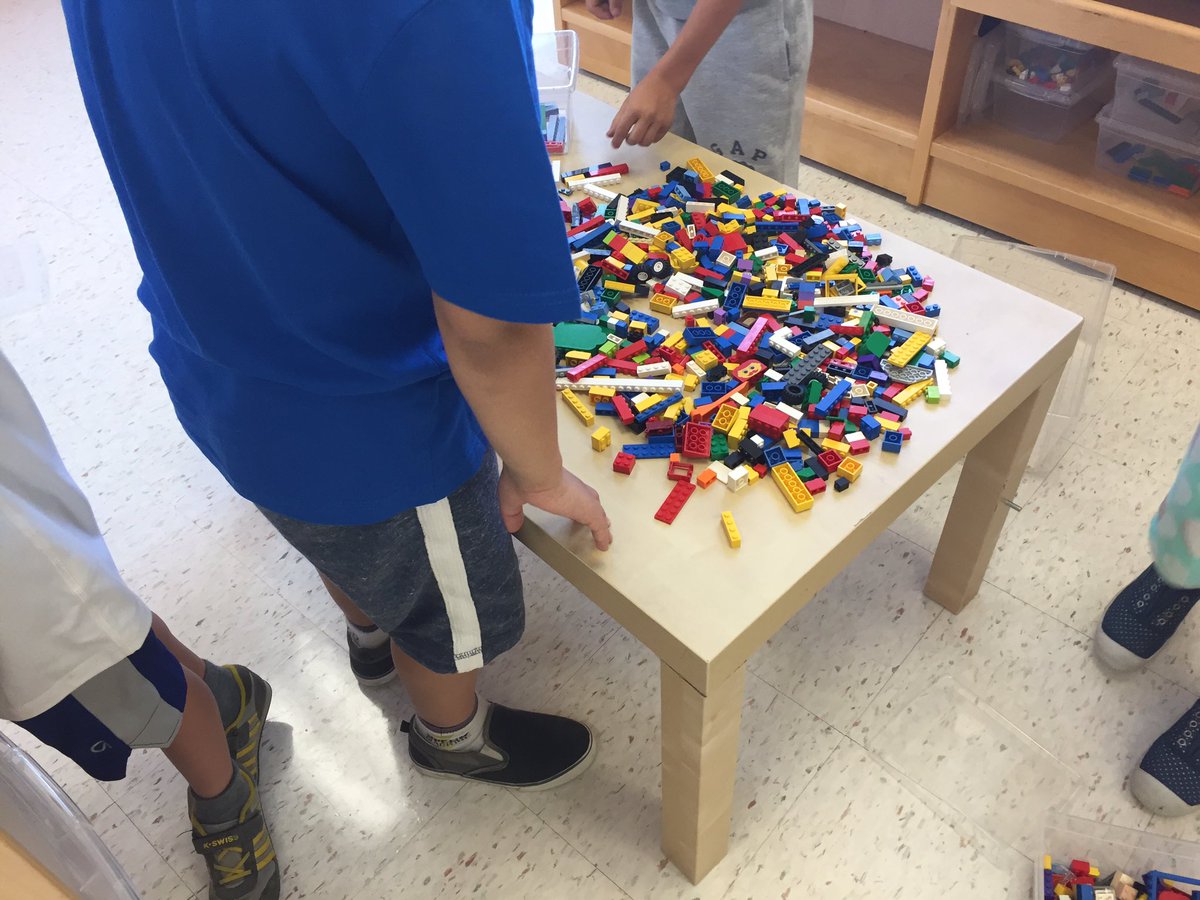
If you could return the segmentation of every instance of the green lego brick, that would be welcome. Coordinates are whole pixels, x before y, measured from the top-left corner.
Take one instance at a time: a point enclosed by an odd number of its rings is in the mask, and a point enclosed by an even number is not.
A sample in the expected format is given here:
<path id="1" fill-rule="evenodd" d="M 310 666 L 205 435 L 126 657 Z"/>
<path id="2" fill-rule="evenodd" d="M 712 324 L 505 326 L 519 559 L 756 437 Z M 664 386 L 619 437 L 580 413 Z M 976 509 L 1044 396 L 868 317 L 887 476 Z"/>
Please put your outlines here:
<path id="1" fill-rule="evenodd" d="M 863 350 L 870 354 L 881 358 L 887 350 L 890 343 L 890 337 L 880 332 L 874 332 L 860 344 L 860 352 Z M 872 315 L 869 312 L 865 315 Z"/>
<path id="2" fill-rule="evenodd" d="M 604 328 L 595 325 L 576 323 L 561 323 L 554 326 L 553 333 L 555 347 L 560 353 L 572 350 L 586 352 L 593 355 L 607 340 L 607 333 Z"/>

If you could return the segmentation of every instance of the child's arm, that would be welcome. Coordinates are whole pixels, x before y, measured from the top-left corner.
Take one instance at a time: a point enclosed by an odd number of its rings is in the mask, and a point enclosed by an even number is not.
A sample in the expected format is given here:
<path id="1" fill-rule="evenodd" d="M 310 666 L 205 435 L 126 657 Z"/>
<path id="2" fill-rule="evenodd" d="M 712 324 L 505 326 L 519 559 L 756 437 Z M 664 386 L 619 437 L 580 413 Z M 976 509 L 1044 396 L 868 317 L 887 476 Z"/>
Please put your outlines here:
<path id="1" fill-rule="evenodd" d="M 434 307 L 450 367 L 458 386 L 504 464 L 500 481 L 500 505 L 507 529 L 515 532 L 523 522 L 522 506 L 526 503 L 554 514 L 567 517 L 590 528 L 597 547 L 605 551 L 611 543 L 610 524 L 596 492 L 563 467 L 557 439 L 554 375 L 555 362 L 552 333 L 550 325 L 512 323 L 489 318 L 454 304 L 434 294 Z"/>
<path id="2" fill-rule="evenodd" d="M 743 6 L 743 0 L 698 0 L 676 40 L 653 68 L 633 89 L 615 117 L 607 133 L 615 150 L 625 141 L 633 145 L 648 146 L 660 140 L 669 130 L 673 122 L 679 95 L 690 79 L 701 61 Z M 622 0 L 609 0 L 609 9 L 616 2 L 615 14 L 619 14 Z"/>

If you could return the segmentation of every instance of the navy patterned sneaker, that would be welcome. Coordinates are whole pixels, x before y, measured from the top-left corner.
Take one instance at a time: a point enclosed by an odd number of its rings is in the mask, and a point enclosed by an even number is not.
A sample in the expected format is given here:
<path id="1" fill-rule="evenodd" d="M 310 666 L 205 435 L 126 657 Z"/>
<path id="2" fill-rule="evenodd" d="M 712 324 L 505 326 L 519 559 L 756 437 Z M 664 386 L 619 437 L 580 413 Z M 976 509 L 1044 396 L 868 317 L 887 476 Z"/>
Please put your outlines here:
<path id="1" fill-rule="evenodd" d="M 1095 654 L 1105 664 L 1116 671 L 1130 671 L 1140 666 L 1162 648 L 1200 597 L 1200 590 L 1175 588 L 1163 582 L 1152 565 L 1116 596 L 1107 609 L 1095 637 Z"/>
<path id="2" fill-rule="evenodd" d="M 1196 702 L 1190 710 L 1154 742 L 1131 777 L 1131 790 L 1140 804 L 1157 815 L 1175 817 L 1190 813 L 1200 805 L 1200 702 Z"/>

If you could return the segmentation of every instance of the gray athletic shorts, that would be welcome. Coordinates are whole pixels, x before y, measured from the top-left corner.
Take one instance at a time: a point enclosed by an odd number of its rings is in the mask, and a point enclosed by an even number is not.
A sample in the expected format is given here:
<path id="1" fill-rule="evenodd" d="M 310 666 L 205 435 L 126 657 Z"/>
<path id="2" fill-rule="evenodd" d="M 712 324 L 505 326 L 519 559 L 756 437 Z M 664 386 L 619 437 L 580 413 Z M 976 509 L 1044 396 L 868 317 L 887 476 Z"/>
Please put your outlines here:
<path id="1" fill-rule="evenodd" d="M 497 497 L 498 465 L 490 451 L 478 472 L 446 499 L 405 511 L 377 524 L 345 526 L 311 524 L 261 509 L 289 543 L 344 592 L 413 659 L 437 673 L 463 672 L 478 668 L 517 643 L 525 627 L 521 579 L 514 547 L 501 517 Z"/>

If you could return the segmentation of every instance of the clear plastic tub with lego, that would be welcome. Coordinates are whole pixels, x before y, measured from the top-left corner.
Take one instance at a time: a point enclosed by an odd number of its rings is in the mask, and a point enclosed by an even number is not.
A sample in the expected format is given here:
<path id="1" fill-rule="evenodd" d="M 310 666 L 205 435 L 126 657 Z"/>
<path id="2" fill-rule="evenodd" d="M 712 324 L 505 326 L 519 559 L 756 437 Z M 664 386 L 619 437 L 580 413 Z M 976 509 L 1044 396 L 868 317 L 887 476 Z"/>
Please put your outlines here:
<path id="1" fill-rule="evenodd" d="M 572 100 L 578 73 L 578 39 L 575 31 L 564 30 L 533 34 L 533 51 L 540 105 L 543 133 L 548 151 L 555 155 L 567 152 L 569 141 L 569 128 Z"/>
<path id="2" fill-rule="evenodd" d="M 1092 80 L 1087 90 L 1070 92 L 1048 91 L 1041 87 L 999 71 L 994 76 L 993 119 L 1005 127 L 1051 142 L 1058 142 L 1093 116 L 1102 106 L 1107 95 L 1104 81 Z"/>
<path id="3" fill-rule="evenodd" d="M 1200 75 L 1121 53 L 1115 60 L 1117 75 L 1111 117 L 1129 127 L 1185 143 L 1200 144 Z"/>
<path id="4" fill-rule="evenodd" d="M 28 874 L 30 884 L 37 885 L 42 897 L 80 897 L 89 900 L 138 900 L 138 894 L 119 865 L 97 835 L 87 818 L 38 765 L 4 736 L 0 734 L 0 855 L 12 866 L 20 865 Z M 8 896 L 0 887 L 0 895 Z"/>
<path id="5" fill-rule="evenodd" d="M 1200 142 L 1185 142 L 1162 136 L 1124 123 L 1111 116 L 1111 107 L 1106 107 L 1097 117 L 1099 132 L 1096 156 L 1096 167 L 1127 177 L 1131 180 L 1161 188 L 1180 197 L 1191 197 L 1200 187 Z"/>
<path id="6" fill-rule="evenodd" d="M 1112 56 L 1111 51 L 1069 38 L 1015 23 L 1006 23 L 1006 53 L 1005 72 L 1035 88 L 1047 93 L 1088 93 L 1096 81 L 1107 81 L 1111 73 L 1108 63 Z"/>

